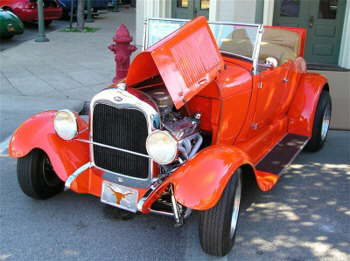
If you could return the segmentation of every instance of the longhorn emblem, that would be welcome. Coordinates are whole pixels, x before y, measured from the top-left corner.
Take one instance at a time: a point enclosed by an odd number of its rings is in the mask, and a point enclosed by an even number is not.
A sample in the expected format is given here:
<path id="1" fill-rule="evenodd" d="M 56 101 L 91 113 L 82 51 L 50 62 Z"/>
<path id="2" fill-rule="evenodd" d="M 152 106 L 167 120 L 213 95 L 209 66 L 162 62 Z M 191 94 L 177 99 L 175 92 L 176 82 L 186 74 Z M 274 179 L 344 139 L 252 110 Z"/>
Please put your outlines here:
<path id="1" fill-rule="evenodd" d="M 112 188 L 113 187 L 109 185 L 108 187 L 114 194 L 116 201 L 117 204 L 120 205 L 122 199 L 123 199 L 129 195 L 134 193 L 129 192 L 127 193 L 123 193 L 116 191 Z"/>

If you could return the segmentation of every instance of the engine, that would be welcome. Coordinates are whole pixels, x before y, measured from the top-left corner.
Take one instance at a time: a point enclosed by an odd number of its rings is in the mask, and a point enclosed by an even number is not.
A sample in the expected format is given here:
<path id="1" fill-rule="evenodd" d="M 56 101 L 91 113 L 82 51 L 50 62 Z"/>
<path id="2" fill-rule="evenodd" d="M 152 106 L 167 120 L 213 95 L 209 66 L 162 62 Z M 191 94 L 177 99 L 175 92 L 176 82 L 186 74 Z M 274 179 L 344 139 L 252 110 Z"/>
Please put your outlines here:
<path id="1" fill-rule="evenodd" d="M 201 114 L 199 113 L 189 116 L 185 116 L 181 111 L 177 111 L 173 103 L 170 95 L 165 88 L 158 88 L 145 93 L 154 101 L 158 108 L 160 114 L 161 122 L 161 129 L 166 130 L 177 140 L 179 153 L 177 160 L 178 163 L 181 163 L 193 157 L 198 151 L 202 144 L 203 140 L 202 136 L 200 134 L 199 129 Z"/>

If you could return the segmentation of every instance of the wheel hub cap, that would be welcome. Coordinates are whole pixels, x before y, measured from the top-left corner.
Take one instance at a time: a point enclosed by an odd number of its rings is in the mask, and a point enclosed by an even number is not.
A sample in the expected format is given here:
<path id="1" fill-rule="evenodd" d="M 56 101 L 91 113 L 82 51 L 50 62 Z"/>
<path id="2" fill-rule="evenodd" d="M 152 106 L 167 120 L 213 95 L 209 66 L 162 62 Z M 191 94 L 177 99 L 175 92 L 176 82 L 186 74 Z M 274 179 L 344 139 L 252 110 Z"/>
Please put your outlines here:
<path id="1" fill-rule="evenodd" d="M 239 177 L 237 182 L 233 204 L 233 208 L 231 221 L 231 225 L 230 236 L 232 238 L 234 236 L 237 224 L 240 206 L 241 196 L 242 186 L 242 182 L 241 177 Z"/>

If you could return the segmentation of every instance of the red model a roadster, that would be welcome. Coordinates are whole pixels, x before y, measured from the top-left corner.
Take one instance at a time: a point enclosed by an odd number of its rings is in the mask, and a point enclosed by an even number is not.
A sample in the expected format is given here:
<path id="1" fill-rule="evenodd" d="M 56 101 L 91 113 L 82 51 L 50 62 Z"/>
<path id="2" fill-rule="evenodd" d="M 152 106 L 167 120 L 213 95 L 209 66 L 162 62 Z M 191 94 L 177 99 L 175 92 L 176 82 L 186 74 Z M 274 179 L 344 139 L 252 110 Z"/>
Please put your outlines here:
<path id="1" fill-rule="evenodd" d="M 20 126 L 11 139 L 9 150 L 11 156 L 18 159 L 18 178 L 20 186 L 25 194 L 36 199 L 46 199 L 60 192 L 66 187 L 78 193 L 91 194 L 101 198 L 102 202 L 133 212 L 161 214 L 174 217 L 176 224 L 180 225 L 193 209 L 200 213 L 199 238 L 204 251 L 212 255 L 225 256 L 233 246 L 238 220 L 243 178 L 253 174 L 261 191 L 268 191 L 275 185 L 288 165 L 303 148 L 309 151 L 319 150 L 325 142 L 330 122 L 331 104 L 327 79 L 321 75 L 307 72 L 304 58 L 305 30 L 279 27 L 265 27 L 261 25 L 228 23 L 207 23 L 206 18 L 200 17 L 186 23 L 182 20 L 149 19 L 145 33 L 145 50 L 138 54 L 132 63 L 126 79 L 101 91 L 91 101 L 88 119 L 68 110 L 48 111 L 35 115 Z"/>

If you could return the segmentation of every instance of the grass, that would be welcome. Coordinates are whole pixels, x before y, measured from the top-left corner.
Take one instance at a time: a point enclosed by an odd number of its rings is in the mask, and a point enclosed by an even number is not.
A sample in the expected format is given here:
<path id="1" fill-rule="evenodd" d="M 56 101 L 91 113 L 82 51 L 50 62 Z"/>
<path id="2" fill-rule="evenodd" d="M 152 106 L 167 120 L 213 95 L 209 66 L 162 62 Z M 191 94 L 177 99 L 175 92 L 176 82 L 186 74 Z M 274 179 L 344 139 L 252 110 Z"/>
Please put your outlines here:
<path id="1" fill-rule="evenodd" d="M 98 31 L 101 28 L 91 27 L 85 27 L 83 28 L 85 29 L 81 30 L 77 28 L 71 27 L 73 28 L 66 27 L 68 28 L 64 28 L 59 31 L 62 32 L 80 32 L 78 33 L 84 32 L 85 34 L 85 32 L 89 33 Z"/>

